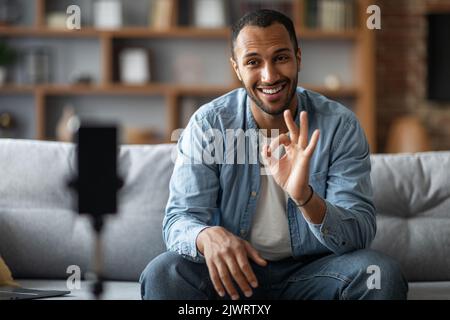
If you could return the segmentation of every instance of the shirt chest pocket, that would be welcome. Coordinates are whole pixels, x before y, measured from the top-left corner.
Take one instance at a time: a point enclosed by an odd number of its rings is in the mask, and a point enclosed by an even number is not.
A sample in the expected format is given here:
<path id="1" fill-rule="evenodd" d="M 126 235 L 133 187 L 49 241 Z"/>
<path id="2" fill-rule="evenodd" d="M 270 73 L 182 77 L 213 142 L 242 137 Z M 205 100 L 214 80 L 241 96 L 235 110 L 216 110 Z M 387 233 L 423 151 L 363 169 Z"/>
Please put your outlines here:
<path id="1" fill-rule="evenodd" d="M 310 175 L 309 179 L 309 183 L 312 187 L 314 190 L 320 197 L 325 199 L 326 195 L 327 172 L 323 171 L 323 172 L 314 173 Z"/>

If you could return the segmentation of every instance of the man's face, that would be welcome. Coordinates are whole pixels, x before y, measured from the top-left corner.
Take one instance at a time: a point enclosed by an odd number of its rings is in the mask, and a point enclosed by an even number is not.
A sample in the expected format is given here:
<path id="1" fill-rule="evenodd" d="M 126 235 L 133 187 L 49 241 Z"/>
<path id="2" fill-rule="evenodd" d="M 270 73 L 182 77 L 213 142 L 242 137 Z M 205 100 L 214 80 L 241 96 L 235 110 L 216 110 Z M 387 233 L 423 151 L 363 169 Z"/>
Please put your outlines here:
<path id="1" fill-rule="evenodd" d="M 256 105 L 264 112 L 271 115 L 277 115 L 282 114 L 284 110 L 289 109 L 296 101 L 294 98 L 296 90 L 301 59 L 301 55 L 300 50 L 295 51 L 288 32 L 282 24 L 275 23 L 270 26 L 265 28 L 254 26 L 246 26 L 240 32 L 235 42 L 234 53 L 235 57 L 230 60 L 239 79 L 243 84 L 248 94 Z"/>

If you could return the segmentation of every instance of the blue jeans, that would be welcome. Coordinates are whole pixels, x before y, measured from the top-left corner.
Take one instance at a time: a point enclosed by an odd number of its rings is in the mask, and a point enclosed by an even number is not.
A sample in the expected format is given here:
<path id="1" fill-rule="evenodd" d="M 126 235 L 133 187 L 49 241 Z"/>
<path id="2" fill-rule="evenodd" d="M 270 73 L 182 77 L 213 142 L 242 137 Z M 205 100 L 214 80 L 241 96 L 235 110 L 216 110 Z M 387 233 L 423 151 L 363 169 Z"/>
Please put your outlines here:
<path id="1" fill-rule="evenodd" d="M 390 258 L 376 251 L 365 249 L 355 251 L 341 255 L 332 254 L 320 257 L 312 257 L 299 260 L 291 258 L 269 263 L 265 268 L 252 263 L 252 267 L 259 282 L 259 287 L 253 290 L 253 296 L 249 299 L 284 299 L 288 300 L 311 299 L 407 299 L 408 284 L 402 273 L 398 264 Z M 215 291 L 211 282 L 206 264 L 192 262 L 173 252 L 165 252 L 151 261 L 143 272 L 140 279 L 142 299 L 185 300 L 222 299 Z M 235 286 L 240 294 L 241 299 L 247 299 L 236 284 Z"/>

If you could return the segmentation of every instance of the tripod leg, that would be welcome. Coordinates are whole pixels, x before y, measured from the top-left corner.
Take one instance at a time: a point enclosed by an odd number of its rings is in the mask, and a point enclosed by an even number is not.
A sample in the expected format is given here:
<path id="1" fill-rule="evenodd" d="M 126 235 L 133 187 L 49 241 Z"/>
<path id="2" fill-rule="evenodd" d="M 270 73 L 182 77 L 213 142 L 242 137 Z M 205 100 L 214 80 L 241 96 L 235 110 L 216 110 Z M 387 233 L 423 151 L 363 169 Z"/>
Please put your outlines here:
<path id="1" fill-rule="evenodd" d="M 94 263 L 94 271 L 96 278 L 92 288 L 93 294 L 96 300 L 100 300 L 103 292 L 103 255 L 101 233 L 99 230 L 96 230 L 95 237 Z"/>

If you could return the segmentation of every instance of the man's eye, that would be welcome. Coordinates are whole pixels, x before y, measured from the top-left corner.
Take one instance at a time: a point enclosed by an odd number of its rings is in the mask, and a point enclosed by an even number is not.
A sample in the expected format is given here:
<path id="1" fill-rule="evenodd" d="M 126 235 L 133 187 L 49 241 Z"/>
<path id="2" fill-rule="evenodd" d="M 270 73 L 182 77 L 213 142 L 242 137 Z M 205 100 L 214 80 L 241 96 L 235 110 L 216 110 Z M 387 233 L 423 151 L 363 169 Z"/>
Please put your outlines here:
<path id="1" fill-rule="evenodd" d="M 247 65 L 252 66 L 256 66 L 257 65 L 257 61 L 255 60 L 249 60 L 247 63 Z"/>
<path id="2" fill-rule="evenodd" d="M 277 56 L 275 60 L 278 61 L 284 61 L 288 60 L 288 56 L 284 56 L 285 55 L 281 56 Z"/>

